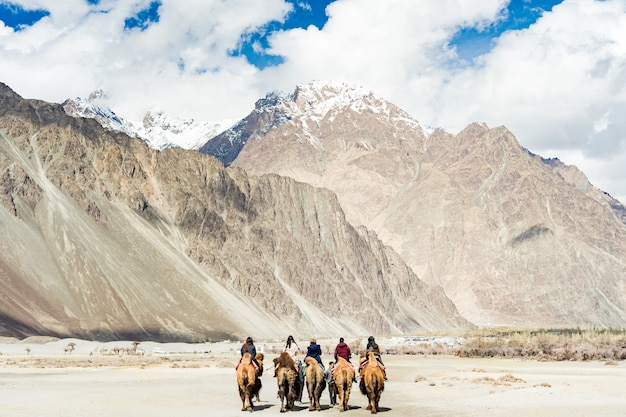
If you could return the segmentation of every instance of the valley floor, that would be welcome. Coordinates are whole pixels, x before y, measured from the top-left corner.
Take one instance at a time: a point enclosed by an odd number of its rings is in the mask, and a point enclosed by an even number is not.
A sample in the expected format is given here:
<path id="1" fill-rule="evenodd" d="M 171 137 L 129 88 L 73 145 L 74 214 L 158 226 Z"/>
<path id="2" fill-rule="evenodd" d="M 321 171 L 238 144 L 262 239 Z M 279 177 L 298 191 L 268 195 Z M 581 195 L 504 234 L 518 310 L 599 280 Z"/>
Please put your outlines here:
<path id="1" fill-rule="evenodd" d="M 172 345 L 140 344 L 146 350 L 143 355 L 111 355 L 102 346 L 97 350 L 78 341 L 72 355 L 63 351 L 68 341 L 58 341 L 53 350 L 44 350 L 41 345 L 28 345 L 29 350 L 22 344 L 0 345 L 0 415 L 7 417 L 94 417 L 243 416 L 235 378 L 234 367 L 239 355 L 233 345 L 208 344 L 196 345 Z M 469 417 L 565 416 L 570 417 L 626 417 L 626 362 L 539 362 L 514 359 L 466 359 L 450 356 L 384 355 L 389 377 L 382 396 L 380 414 L 384 416 Z M 269 416 L 281 416 L 275 380 L 270 369 L 262 378 L 261 402 L 256 404 L 254 414 Z M 368 415 L 366 399 L 354 384 L 350 402 L 351 408 L 345 415 Z M 322 402 L 322 414 L 338 414 L 337 408 L 329 406 L 328 392 L 324 391 Z M 302 403 L 296 403 L 296 413 L 308 414 L 308 398 L 305 391 Z M 276 355 L 267 352 L 266 365 Z"/>

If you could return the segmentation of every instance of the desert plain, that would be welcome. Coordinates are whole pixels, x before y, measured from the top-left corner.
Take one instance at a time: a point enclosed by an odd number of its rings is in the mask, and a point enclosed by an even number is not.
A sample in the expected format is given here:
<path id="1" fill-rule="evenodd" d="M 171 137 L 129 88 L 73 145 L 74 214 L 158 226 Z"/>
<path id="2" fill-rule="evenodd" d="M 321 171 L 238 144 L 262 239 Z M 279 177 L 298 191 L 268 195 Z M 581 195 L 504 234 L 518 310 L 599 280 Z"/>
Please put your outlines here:
<path id="1" fill-rule="evenodd" d="M 195 344 L 143 342 L 134 346 L 129 342 L 95 342 L 72 339 L 29 338 L 24 340 L 0 339 L 0 417 L 152 417 L 239 416 L 251 414 L 241 410 L 234 369 L 239 357 L 239 342 L 203 343 Z M 544 417 L 626 417 L 626 365 L 625 361 L 549 362 L 515 359 L 471 359 L 448 355 L 390 355 L 384 355 L 388 378 L 381 400 L 379 414 L 384 416 L 465 417 Z M 282 343 L 257 343 L 257 348 L 264 351 L 266 370 L 262 378 L 263 387 L 252 415 L 281 416 L 276 384 L 269 365 Z M 348 416 L 371 415 L 366 409 L 367 400 L 354 384 L 350 399 L 350 409 L 342 414 Z M 327 389 L 322 396 L 322 415 L 337 415 L 340 411 L 330 405 Z M 309 401 L 305 391 L 302 403 L 296 402 L 296 410 L 287 414 L 308 414 Z M 325 364 L 331 357 L 328 352 L 334 341 L 320 342 L 325 350 Z"/>

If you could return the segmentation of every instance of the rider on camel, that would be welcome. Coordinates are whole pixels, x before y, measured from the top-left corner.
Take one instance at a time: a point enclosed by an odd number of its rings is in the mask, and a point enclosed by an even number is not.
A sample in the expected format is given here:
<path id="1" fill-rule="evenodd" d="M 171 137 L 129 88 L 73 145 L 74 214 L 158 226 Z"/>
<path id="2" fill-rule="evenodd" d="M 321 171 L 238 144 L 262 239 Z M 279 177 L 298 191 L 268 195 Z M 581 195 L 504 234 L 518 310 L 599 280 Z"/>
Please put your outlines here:
<path id="1" fill-rule="evenodd" d="M 322 362 L 321 356 L 322 354 L 322 350 L 320 345 L 316 343 L 316 338 L 310 338 L 310 344 L 307 348 L 307 352 L 305 357 L 311 357 L 315 359 L 319 364 L 325 373 L 325 368 Z M 305 370 L 307 365 L 306 364 L 300 367 L 300 381 L 302 382 L 300 385 L 300 390 L 298 394 L 298 401 L 302 403 L 302 396 L 304 384 L 304 376 L 306 372 Z"/>
<path id="2" fill-rule="evenodd" d="M 240 350 L 242 358 L 246 352 L 250 353 L 251 357 L 251 361 L 252 361 L 257 371 L 259 378 L 262 374 L 262 369 L 256 359 L 256 348 L 253 341 L 252 337 L 247 337 L 246 341 L 245 341 Z"/>
<path id="3" fill-rule="evenodd" d="M 334 354 L 334 356 L 336 362 L 338 357 L 342 357 L 347 360 L 346 361 L 350 362 L 351 355 L 351 351 L 349 346 L 344 342 L 344 338 L 342 337 L 341 337 L 338 344 L 335 349 Z"/>
<path id="4" fill-rule="evenodd" d="M 386 368 L 382 361 L 380 349 L 373 336 L 369 336 L 368 341 L 366 348 L 366 352 L 370 352 L 370 351 L 374 353 L 377 360 L 379 366 L 383 371 L 385 376 L 385 380 L 387 379 L 386 374 Z M 367 362 L 365 361 L 359 365 L 359 372 Z"/>
<path id="5" fill-rule="evenodd" d="M 349 364 L 354 369 L 353 365 L 351 363 L 351 351 L 349 346 L 344 342 L 344 338 L 340 336 L 339 342 L 334 351 L 335 363 L 337 363 L 338 357 L 343 357 Z M 352 381 L 356 381 L 356 371 L 354 376 Z M 331 369 L 332 371 L 332 366 Z"/>
<path id="6" fill-rule="evenodd" d="M 297 353 L 300 351 L 299 347 L 295 341 L 293 336 L 289 335 L 285 343 L 283 350 L 283 352 L 287 352 L 296 364 L 296 369 L 299 375 L 300 370 L 296 357 Z M 278 367 L 278 362 L 275 362 L 274 371 L 274 376 L 276 376 L 276 372 Z"/>
<path id="7" fill-rule="evenodd" d="M 323 369 L 325 369 L 321 358 L 322 352 L 321 346 L 320 345 L 316 343 L 316 339 L 312 338 L 311 340 L 310 338 L 310 344 L 307 348 L 307 352 L 306 357 L 311 357 L 317 360 L 318 364 L 319 363 Z"/>
<path id="8" fill-rule="evenodd" d="M 289 353 L 289 354 L 295 362 L 296 356 L 299 351 L 299 347 L 295 341 L 293 337 L 294 336 L 289 335 L 285 344 L 283 351 Z"/>

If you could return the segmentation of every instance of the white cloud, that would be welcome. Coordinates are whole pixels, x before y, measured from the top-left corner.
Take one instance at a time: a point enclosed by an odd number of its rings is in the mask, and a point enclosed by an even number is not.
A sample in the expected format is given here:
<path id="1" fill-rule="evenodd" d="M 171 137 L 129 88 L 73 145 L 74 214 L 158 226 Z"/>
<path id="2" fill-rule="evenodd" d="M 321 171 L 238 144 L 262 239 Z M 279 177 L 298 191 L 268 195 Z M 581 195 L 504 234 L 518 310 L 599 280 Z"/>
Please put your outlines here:
<path id="1" fill-rule="evenodd" d="M 292 7 L 279 0 L 267 0 L 260 4 L 255 0 L 219 1 L 162 1 L 159 22 L 142 31 L 137 29 L 124 31 L 124 21 L 142 8 L 132 1 L 102 1 L 97 7 L 89 9 L 84 1 L 59 2 L 50 0 L 34 4 L 50 11 L 50 15 L 29 28 L 0 37 L 0 52 L 3 62 L 0 66 L 0 79 L 22 95 L 60 102 L 68 97 L 85 96 L 95 88 L 102 88 L 110 98 L 111 104 L 117 112 L 138 119 L 149 107 L 156 106 L 172 114 L 212 120 L 244 116 L 262 93 L 252 89 L 257 71 L 242 58 L 229 57 L 228 51 L 236 47 L 242 33 L 272 20 L 281 20 Z M 150 2 L 146 1 L 141 4 L 145 8 Z"/>
<path id="2" fill-rule="evenodd" d="M 465 22 L 483 22 L 496 17 L 504 4 L 503 0 L 493 0 L 476 2 L 460 1 L 434 1 L 417 3 L 401 0 L 342 0 L 329 5 L 327 9 L 329 20 L 322 31 L 312 27 L 278 33 L 272 39 L 272 53 L 286 57 L 286 64 L 267 73 L 268 77 L 274 76 L 275 82 L 291 82 L 312 79 L 339 79 L 363 84 L 392 99 L 401 100 L 398 104 L 405 105 L 416 100 L 414 94 L 423 97 L 423 91 L 411 92 L 410 97 L 402 94 L 412 82 L 434 79 L 438 85 L 443 81 L 442 65 L 452 52 L 444 47 L 455 29 Z"/>
<path id="3" fill-rule="evenodd" d="M 590 176 L 593 183 L 626 202 L 626 184 L 621 178 L 625 177 L 624 165 L 616 162 L 626 160 L 626 15 L 626 2 L 620 1 L 569 0 L 555 8 L 527 30 L 504 34 L 490 53 L 481 59 L 477 68 L 468 68 L 456 74 L 439 94 L 440 107 L 446 111 L 436 115 L 435 123 L 459 128 L 470 120 L 487 121 L 490 125 L 503 124 L 513 131 L 524 146 L 544 156 L 556 156 L 568 163 L 574 163 Z M 572 161 L 562 156 L 575 152 L 581 155 Z"/>
<path id="4" fill-rule="evenodd" d="M 306 2 L 298 2 L 297 5 L 299 7 L 302 9 L 309 11 L 312 11 L 312 8 L 310 4 Z"/>
<path id="5" fill-rule="evenodd" d="M 249 64 L 243 56 L 234 57 L 228 52 L 239 45 L 240 36 L 273 20 L 283 21 L 294 7 L 282 0 L 216 0 L 162 1 L 159 22 L 144 30 L 123 31 L 124 20 L 151 3 L 147 0 L 103 0 L 95 7 L 82 0 L 32 0 L 18 2 L 25 7 L 48 9 L 51 15 L 19 33 L 0 25 L 0 79 L 23 95 L 57 102 L 73 96 L 85 96 L 95 88 L 102 88 L 110 98 L 110 105 L 120 114 L 137 119 L 153 105 L 172 115 L 208 120 L 235 119 L 248 113 L 256 100 L 272 89 L 292 90 L 295 84 L 322 78 L 361 84 L 406 109 L 422 122 L 456 132 L 472 121 L 483 121 L 491 126 L 506 125 L 518 138 L 521 144 L 538 154 L 578 165 L 596 185 L 626 202 L 626 116 L 626 0 L 566 0 L 527 29 L 503 34 L 496 42 L 494 48 L 471 66 L 456 60 L 455 50 L 447 45 L 460 27 L 486 27 L 504 16 L 508 0 L 337 0 L 326 8 L 330 18 L 322 30 L 312 27 L 275 32 L 270 38 L 271 48 L 268 53 L 285 57 L 284 64 L 261 71 Z"/>

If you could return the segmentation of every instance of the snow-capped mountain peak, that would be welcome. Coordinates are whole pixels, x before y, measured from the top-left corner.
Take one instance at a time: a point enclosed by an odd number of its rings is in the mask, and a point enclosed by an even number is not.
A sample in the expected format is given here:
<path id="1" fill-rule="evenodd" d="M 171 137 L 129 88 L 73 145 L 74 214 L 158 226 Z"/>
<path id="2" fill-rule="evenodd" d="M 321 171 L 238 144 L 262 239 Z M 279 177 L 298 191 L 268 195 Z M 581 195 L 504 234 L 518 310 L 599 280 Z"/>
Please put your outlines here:
<path id="1" fill-rule="evenodd" d="M 68 99 L 61 104 L 67 114 L 74 117 L 92 118 L 97 120 L 102 126 L 110 130 L 121 132 L 135 138 L 137 134 L 133 127 L 127 121 L 120 117 L 104 103 L 105 95 L 102 90 L 98 89 L 92 92 L 86 99 L 82 98 Z"/>
<path id="2" fill-rule="evenodd" d="M 421 137 L 428 136 L 429 130 L 423 128 L 419 122 L 397 106 L 376 95 L 372 91 L 356 85 L 347 83 L 314 81 L 310 83 L 297 85 L 292 93 L 272 91 L 255 103 L 255 109 L 246 117 L 225 131 L 211 139 L 198 150 L 202 153 L 209 154 L 218 158 L 227 166 L 232 163 L 252 136 L 262 136 L 276 129 L 280 129 L 293 140 L 307 141 L 313 148 L 323 148 L 325 139 L 328 135 L 323 133 L 329 129 L 343 129 L 347 132 L 355 128 L 356 120 L 368 120 L 368 123 L 377 123 L 381 126 L 395 126 L 388 137 L 373 137 L 369 139 L 358 139 L 364 147 L 376 146 L 393 137 L 406 137 L 403 132 L 412 131 Z"/>
<path id="3" fill-rule="evenodd" d="M 184 119 L 169 117 L 160 111 L 149 111 L 144 117 L 140 125 L 137 129 L 137 134 L 148 142 L 151 147 L 159 149 L 173 146 L 177 146 L 186 149 L 196 150 L 213 137 L 228 128 L 233 123 L 229 120 L 225 120 L 218 122 L 197 121 L 193 119 Z"/>
<path id="4" fill-rule="evenodd" d="M 294 115 L 299 114 L 305 114 L 311 117 L 324 117 L 327 113 L 333 109 L 343 108 L 348 105 L 370 100 L 385 101 L 377 97 L 369 90 L 354 84 L 322 81 L 315 81 L 307 84 L 298 84 L 292 93 L 287 93 L 279 91 L 274 91 L 269 93 L 263 98 L 257 101 L 255 108 L 258 111 L 263 111 L 281 106 L 288 112 Z"/>
<path id="5" fill-rule="evenodd" d="M 275 92 L 268 93 L 265 98 L 258 100 L 255 106 L 255 112 L 275 111 L 282 114 L 282 117 L 276 117 L 273 127 L 285 121 L 305 118 L 313 122 L 318 122 L 325 118 L 331 122 L 337 114 L 348 109 L 356 113 L 363 113 L 367 112 L 406 123 L 414 128 L 420 128 L 425 132 L 427 131 L 411 116 L 396 106 L 390 103 L 370 90 L 356 84 L 328 81 L 314 81 L 310 83 L 297 85 L 293 93 Z"/>
<path id="6" fill-rule="evenodd" d="M 132 122 L 120 117 L 105 104 L 106 95 L 99 89 L 92 92 L 86 99 L 82 98 L 69 99 L 61 104 L 67 114 L 76 117 L 92 118 L 97 120 L 101 125 L 107 129 L 124 133 L 132 137 L 136 137 L 145 140 L 150 147 L 157 149 L 172 147 L 195 150 L 199 148 L 210 139 L 227 128 L 232 124 L 230 120 L 225 120 L 217 122 L 197 121 L 193 119 L 183 119 L 167 116 L 161 111 L 154 110 L 147 112 L 142 121 Z"/>

